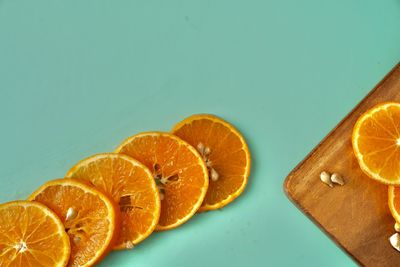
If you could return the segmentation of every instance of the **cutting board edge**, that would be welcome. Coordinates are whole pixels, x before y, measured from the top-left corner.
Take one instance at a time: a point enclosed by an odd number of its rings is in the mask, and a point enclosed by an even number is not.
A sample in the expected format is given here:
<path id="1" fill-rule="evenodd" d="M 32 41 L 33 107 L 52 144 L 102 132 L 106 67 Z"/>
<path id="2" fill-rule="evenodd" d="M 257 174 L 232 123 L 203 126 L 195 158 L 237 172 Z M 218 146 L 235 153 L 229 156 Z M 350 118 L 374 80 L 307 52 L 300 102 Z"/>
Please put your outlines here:
<path id="1" fill-rule="evenodd" d="M 308 218 L 342 250 L 354 260 L 358 265 L 363 265 L 339 240 L 324 228 L 315 217 L 302 206 L 296 199 L 294 194 L 291 190 L 291 185 L 290 187 L 291 180 L 296 174 L 303 166 L 314 154 L 324 142 L 332 136 L 338 128 L 340 128 L 348 118 L 352 116 L 362 104 L 372 96 L 377 90 L 390 76 L 396 69 L 400 68 L 400 63 L 397 63 L 385 76 L 355 107 L 333 128 L 306 156 L 287 176 L 285 179 L 283 186 L 284 191 L 289 200 Z"/>
<path id="2" fill-rule="evenodd" d="M 360 262 L 358 258 L 349 251 L 337 238 L 325 229 L 323 225 L 320 224 L 318 220 L 301 205 L 295 200 L 291 192 L 287 190 L 286 186 L 284 188 L 285 193 L 288 198 L 297 209 L 301 212 L 315 225 L 338 246 L 338 248 L 342 250 L 345 253 L 354 261 L 358 264 L 358 265 L 363 266 L 362 262 Z M 286 184 L 286 180 L 285 183 Z"/>

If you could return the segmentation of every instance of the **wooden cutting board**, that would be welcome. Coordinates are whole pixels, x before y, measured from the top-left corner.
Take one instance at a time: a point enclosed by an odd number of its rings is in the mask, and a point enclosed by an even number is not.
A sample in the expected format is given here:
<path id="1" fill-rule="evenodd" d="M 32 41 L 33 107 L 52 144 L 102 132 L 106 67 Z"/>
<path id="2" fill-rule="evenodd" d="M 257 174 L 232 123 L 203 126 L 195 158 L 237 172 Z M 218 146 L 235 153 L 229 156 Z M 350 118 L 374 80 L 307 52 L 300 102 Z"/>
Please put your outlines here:
<path id="1" fill-rule="evenodd" d="M 400 253 L 392 248 L 388 239 L 394 232 L 394 221 L 387 205 L 387 187 L 366 177 L 359 167 L 352 150 L 351 139 L 352 130 L 356 120 L 366 110 L 379 103 L 386 101 L 400 101 L 400 63 L 358 104 L 336 127 L 287 177 L 284 185 L 286 193 L 293 203 L 300 209 L 325 232 L 358 263 L 365 266 L 400 266 Z M 319 176 L 322 171 L 335 172 L 342 174 L 346 182 L 345 186 L 338 186 L 331 188 L 321 182 Z"/>

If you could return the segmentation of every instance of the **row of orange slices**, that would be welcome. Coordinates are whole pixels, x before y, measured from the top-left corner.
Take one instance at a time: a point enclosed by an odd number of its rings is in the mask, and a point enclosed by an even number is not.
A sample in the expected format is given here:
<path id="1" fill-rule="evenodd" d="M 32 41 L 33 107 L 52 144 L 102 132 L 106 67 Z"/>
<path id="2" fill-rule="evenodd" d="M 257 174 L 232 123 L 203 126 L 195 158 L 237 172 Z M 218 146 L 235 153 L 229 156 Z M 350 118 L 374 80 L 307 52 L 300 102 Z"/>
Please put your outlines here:
<path id="1" fill-rule="evenodd" d="M 114 153 L 97 154 L 81 161 L 69 170 L 64 178 L 47 182 L 39 188 L 25 201 L 15 201 L 0 205 L 0 266 L 91 266 L 97 263 L 112 249 L 130 249 L 145 239 L 155 230 L 159 231 L 172 229 L 186 222 L 197 212 L 222 208 L 240 195 L 246 186 L 250 170 L 251 162 L 249 149 L 243 137 L 232 125 L 213 115 L 198 114 L 188 117 L 173 128 L 172 133 L 148 132 L 132 136 L 119 145 Z"/>

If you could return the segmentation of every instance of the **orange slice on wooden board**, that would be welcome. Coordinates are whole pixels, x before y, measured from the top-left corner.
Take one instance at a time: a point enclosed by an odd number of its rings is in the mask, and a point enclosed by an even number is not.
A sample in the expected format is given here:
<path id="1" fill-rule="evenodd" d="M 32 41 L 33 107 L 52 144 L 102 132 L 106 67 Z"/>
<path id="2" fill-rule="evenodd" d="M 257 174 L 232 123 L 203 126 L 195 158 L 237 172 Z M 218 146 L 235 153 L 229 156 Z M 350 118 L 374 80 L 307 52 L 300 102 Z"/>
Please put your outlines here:
<path id="1" fill-rule="evenodd" d="M 70 244 L 68 236 L 61 221 L 54 212 L 42 204 L 36 202 L 24 201 L 14 201 L 0 205 L 0 266 L 21 267 L 29 266 L 60 267 L 66 266 L 68 262 L 70 254 Z"/>
<path id="2" fill-rule="evenodd" d="M 154 180 L 153 175 L 148 168 L 136 160 L 128 156 L 114 153 L 108 153 L 95 155 L 81 161 L 68 171 L 66 177 L 86 180 L 93 184 L 98 189 L 112 197 L 115 203 L 118 203 L 121 214 L 121 230 L 114 249 L 126 249 L 132 248 L 151 234 L 157 225 L 160 215 L 160 201 L 157 187 Z"/>
<path id="3" fill-rule="evenodd" d="M 200 206 L 207 191 L 208 185 L 208 174 L 207 169 L 199 153 L 189 144 L 177 137 L 169 133 L 153 132 L 139 134 L 129 138 L 122 143 L 116 150 L 116 152 L 128 155 L 138 160 L 148 167 L 153 172 L 153 176 L 160 191 L 161 207 L 161 213 L 158 225 L 156 230 L 166 230 L 174 228 L 189 220 L 196 212 Z"/>
<path id="4" fill-rule="evenodd" d="M 354 153 L 362 170 L 370 177 L 382 183 L 395 185 L 400 183 L 400 104 L 391 102 L 380 104 L 372 108 L 363 114 L 361 116 L 355 124 L 352 136 L 352 141 Z"/>
<path id="5" fill-rule="evenodd" d="M 251 164 L 251 158 L 249 149 L 243 136 L 229 123 L 213 115 L 203 114 L 199 114 L 190 116 L 179 123 L 173 128 L 172 132 L 193 146 L 197 148 L 206 163 L 209 173 L 210 181 L 209 188 L 204 201 L 199 211 L 213 210 L 221 208 L 232 202 L 235 199 L 244 191 L 250 174 Z"/>
<path id="6" fill-rule="evenodd" d="M 400 187 L 394 186 L 389 186 L 388 191 L 388 200 L 389 208 L 393 217 L 397 223 L 400 223 Z"/>
<path id="7" fill-rule="evenodd" d="M 119 226 L 119 215 L 118 211 L 111 200 L 105 195 L 93 187 L 73 179 L 60 179 L 47 182 L 32 194 L 28 199 L 40 202 L 47 206 L 56 213 L 63 223 L 70 238 L 71 248 L 71 256 L 68 266 L 92 266 L 100 261 L 110 250 L 114 244 Z"/>

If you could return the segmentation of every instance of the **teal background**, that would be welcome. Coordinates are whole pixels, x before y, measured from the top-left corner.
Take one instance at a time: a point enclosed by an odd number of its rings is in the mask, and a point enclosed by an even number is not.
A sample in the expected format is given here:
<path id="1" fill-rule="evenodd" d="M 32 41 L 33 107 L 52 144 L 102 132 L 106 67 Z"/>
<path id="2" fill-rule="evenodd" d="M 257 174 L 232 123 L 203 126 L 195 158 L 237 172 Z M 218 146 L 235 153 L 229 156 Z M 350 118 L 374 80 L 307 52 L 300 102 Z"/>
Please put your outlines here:
<path id="1" fill-rule="evenodd" d="M 283 193 L 282 184 L 287 174 L 368 92 L 400 60 L 400 0 L 338 0 L 334 1 L 306 0 L 203 1 L 181 0 L 156 1 L 152 0 L 107 1 L 97 0 L 0 0 L 0 202 L 24 198 L 45 181 L 62 176 L 77 161 L 94 153 L 111 151 L 126 137 L 142 131 L 155 130 L 169 131 L 176 122 L 193 113 L 214 113 L 234 123 L 243 133 L 249 142 L 254 162 L 249 184 L 243 196 L 223 210 L 201 214 L 176 230 L 155 234 L 132 251 L 114 252 L 100 266 L 355 266 L 354 262 L 292 205 Z"/>

